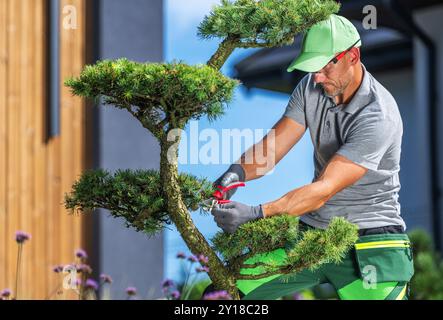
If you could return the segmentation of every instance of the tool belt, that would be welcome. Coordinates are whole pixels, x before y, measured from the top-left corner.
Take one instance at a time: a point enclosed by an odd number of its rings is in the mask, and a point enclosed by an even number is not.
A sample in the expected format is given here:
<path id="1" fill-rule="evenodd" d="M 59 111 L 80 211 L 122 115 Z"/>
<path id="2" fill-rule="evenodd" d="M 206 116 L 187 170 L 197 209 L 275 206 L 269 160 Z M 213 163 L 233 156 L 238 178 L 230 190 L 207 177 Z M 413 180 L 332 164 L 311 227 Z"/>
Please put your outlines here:
<path id="1" fill-rule="evenodd" d="M 360 237 L 354 245 L 356 258 L 362 278 L 365 277 L 368 269 L 371 268 L 376 271 L 377 282 L 400 281 L 409 282 L 414 273 L 413 256 L 411 245 L 408 235 L 404 233 L 385 233 L 381 234 L 365 235 Z"/>

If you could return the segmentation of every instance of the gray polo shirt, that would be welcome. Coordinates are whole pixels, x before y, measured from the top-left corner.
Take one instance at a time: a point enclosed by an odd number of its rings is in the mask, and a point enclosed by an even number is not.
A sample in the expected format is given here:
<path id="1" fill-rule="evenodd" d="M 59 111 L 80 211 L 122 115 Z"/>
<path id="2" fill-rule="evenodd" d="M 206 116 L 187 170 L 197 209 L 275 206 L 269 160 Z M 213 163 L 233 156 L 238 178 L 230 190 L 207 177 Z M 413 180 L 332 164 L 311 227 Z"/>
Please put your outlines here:
<path id="1" fill-rule="evenodd" d="M 406 230 L 406 226 L 400 215 L 400 205 L 398 201 L 400 186 L 399 178 L 401 145 L 403 130 L 402 120 L 395 100 L 392 96 L 363 66 L 364 76 L 361 85 L 349 104 L 336 105 L 333 99 L 326 96 L 321 86 L 314 84 L 312 74 L 306 75 L 300 82 L 292 94 L 284 115 L 292 119 L 308 128 L 314 147 L 314 160 L 315 170 L 313 182 L 315 181 L 334 154 L 339 154 L 356 163 L 370 170 L 357 182 L 334 195 L 324 206 L 315 211 L 304 214 L 300 218 L 303 222 L 318 228 L 326 228 L 332 218 L 337 216 L 346 218 L 350 222 L 357 224 L 360 229 L 371 228 L 392 225 L 401 225 Z"/>

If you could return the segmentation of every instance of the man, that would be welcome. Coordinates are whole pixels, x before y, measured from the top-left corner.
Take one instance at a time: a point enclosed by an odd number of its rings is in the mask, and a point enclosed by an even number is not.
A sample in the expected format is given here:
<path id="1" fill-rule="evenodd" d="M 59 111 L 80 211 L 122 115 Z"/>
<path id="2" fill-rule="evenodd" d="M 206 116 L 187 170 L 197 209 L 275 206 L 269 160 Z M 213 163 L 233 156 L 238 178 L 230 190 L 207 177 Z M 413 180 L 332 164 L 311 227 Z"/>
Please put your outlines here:
<path id="1" fill-rule="evenodd" d="M 359 226 L 359 239 L 354 249 L 349 251 L 341 264 L 326 264 L 314 271 L 306 270 L 291 276 L 289 282 L 279 277 L 265 281 L 238 281 L 238 287 L 247 299 L 274 299 L 322 283 L 332 283 L 341 299 L 407 299 L 407 285 L 413 274 L 412 258 L 409 240 L 405 232 L 406 226 L 400 215 L 400 205 L 398 201 L 401 142 L 403 129 L 401 117 L 396 102 L 389 92 L 366 70 L 360 59 L 361 40 L 358 32 L 351 22 L 339 15 L 331 15 L 330 18 L 315 25 L 305 34 L 300 54 L 288 68 L 288 72 L 298 69 L 309 73 L 299 83 L 292 94 L 284 115 L 275 126 L 275 150 L 267 150 L 267 136 L 261 143 L 266 155 L 275 154 L 275 164 L 279 162 L 300 139 L 308 128 L 314 147 L 315 175 L 312 183 L 290 191 L 277 200 L 255 206 L 250 206 L 235 201 L 213 208 L 212 213 L 218 226 L 226 232 L 233 233 L 243 223 L 280 214 L 299 216 L 303 228 L 326 228 L 333 217 L 343 217 Z M 251 148 L 214 183 L 225 186 L 234 182 L 252 180 L 260 177 L 257 173 L 258 166 L 252 153 L 252 164 L 243 161 L 255 148 Z M 227 194 L 226 198 L 232 197 L 235 189 Z"/>

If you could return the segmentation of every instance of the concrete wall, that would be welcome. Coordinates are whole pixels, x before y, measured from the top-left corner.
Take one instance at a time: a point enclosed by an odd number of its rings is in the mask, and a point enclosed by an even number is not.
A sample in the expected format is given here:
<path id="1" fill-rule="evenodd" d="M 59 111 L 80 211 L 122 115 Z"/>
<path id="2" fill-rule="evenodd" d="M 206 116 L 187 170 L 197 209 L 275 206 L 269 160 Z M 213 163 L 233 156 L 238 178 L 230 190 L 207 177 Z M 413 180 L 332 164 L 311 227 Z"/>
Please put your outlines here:
<path id="1" fill-rule="evenodd" d="M 442 76 L 443 72 L 443 37 L 441 25 L 441 21 L 443 16 L 443 5 L 430 7 L 424 10 L 417 11 L 414 16 L 416 22 L 435 43 L 437 51 L 437 65 L 433 66 L 437 69 L 437 93 L 440 97 L 430 97 L 437 100 L 438 118 L 439 123 L 443 125 L 443 100 L 442 102 L 443 82 Z M 426 52 L 425 48 L 419 39 L 414 39 L 414 51 L 416 63 L 415 71 L 416 75 L 415 81 L 416 85 L 416 103 L 424 106 L 426 104 L 427 88 L 429 84 L 427 80 Z M 440 215 L 442 222 L 439 229 L 443 232 L 443 208 L 441 190 L 443 183 L 443 130 L 442 125 L 438 125 L 438 141 L 440 174 L 438 178 L 440 187 Z M 443 249 L 443 240 L 440 245 Z M 427 137 L 424 141 L 428 142 Z"/>
<path id="2" fill-rule="evenodd" d="M 374 74 L 379 81 L 389 89 L 396 99 L 400 109 L 404 125 L 404 132 L 402 149 L 400 178 L 402 186 L 400 193 L 400 200 L 403 216 L 408 226 L 409 230 L 420 227 L 432 233 L 431 198 L 431 179 L 432 173 L 430 167 L 429 155 L 430 143 L 428 130 L 429 122 L 429 116 L 427 59 L 427 53 L 426 49 L 419 39 L 414 38 L 414 64 L 412 68 L 389 73 L 382 72 Z M 437 80 L 438 84 L 437 93 L 443 92 L 443 85 L 442 81 L 443 67 L 442 61 L 443 55 L 443 36 L 441 32 L 441 18 L 443 14 L 443 6 L 434 6 L 427 9 L 414 12 L 415 21 L 435 43 L 437 48 Z M 443 183 L 443 129 L 440 125 L 438 135 L 439 141 L 440 187 Z M 437 100 L 439 115 L 439 122 L 443 124 L 443 101 L 438 97 L 430 97 Z M 443 212 L 439 213 L 443 221 Z M 439 227 L 443 231 L 443 225 Z"/>
<path id="3" fill-rule="evenodd" d="M 111 218 L 102 212 L 98 215 L 99 255 L 98 263 L 100 271 L 110 275 L 114 278 L 112 299 L 125 298 L 124 289 L 129 286 L 137 286 L 141 298 L 158 298 L 161 294 L 160 287 L 163 276 L 163 241 L 161 235 L 151 239 L 145 235 L 124 227 L 123 221 Z M 150 61 L 155 62 L 161 61 L 163 57 L 163 5 L 161 0 L 100 0 L 98 7 L 99 21 L 99 59 L 112 59 L 123 57 L 142 62 Z M 98 166 L 112 171 L 121 168 L 140 169 L 159 168 L 159 147 L 155 138 L 146 130 L 128 112 L 109 107 L 98 109 Z"/>
<path id="4" fill-rule="evenodd" d="M 401 205 L 401 213 L 409 231 L 415 228 L 423 228 L 428 231 L 431 231 L 431 202 L 430 191 L 428 146 L 426 136 L 427 107 L 421 103 L 417 103 L 415 86 L 414 71 L 412 68 L 408 68 L 389 73 L 383 72 L 375 73 L 373 76 L 389 90 L 396 100 L 402 117 L 404 130 L 403 135 L 400 177 L 401 187 L 399 200 Z"/>

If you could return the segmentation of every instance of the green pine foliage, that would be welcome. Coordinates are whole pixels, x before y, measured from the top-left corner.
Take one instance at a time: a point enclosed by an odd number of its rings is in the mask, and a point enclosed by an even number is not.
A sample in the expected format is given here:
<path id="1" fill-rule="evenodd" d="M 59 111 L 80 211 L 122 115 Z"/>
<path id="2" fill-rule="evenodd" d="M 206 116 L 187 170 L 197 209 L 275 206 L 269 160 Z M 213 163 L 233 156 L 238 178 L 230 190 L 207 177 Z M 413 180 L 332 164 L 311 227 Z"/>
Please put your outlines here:
<path id="1" fill-rule="evenodd" d="M 299 218 L 287 215 L 281 215 L 244 224 L 233 234 L 218 232 L 212 240 L 215 250 L 221 253 L 227 264 L 236 273 L 249 264 L 248 259 L 257 255 L 270 252 L 279 249 L 284 249 L 288 258 L 282 263 L 261 263 L 260 267 L 263 273 L 280 273 L 289 274 L 299 271 L 304 268 L 315 269 L 327 262 L 339 263 L 346 253 L 358 238 L 358 227 L 342 218 L 334 218 L 326 230 L 316 229 L 299 232 L 298 227 Z"/>
<path id="2" fill-rule="evenodd" d="M 230 37 L 237 38 L 241 43 L 252 44 L 257 44 L 261 43 L 267 46 L 279 46 L 292 43 L 294 40 L 294 35 L 306 30 L 316 23 L 329 17 L 330 14 L 338 12 L 340 6 L 336 1 L 328 0 L 240 0 L 233 1 L 228 0 L 222 0 L 220 5 L 213 8 L 210 14 L 205 17 L 198 30 L 198 35 L 203 38 L 211 38 L 215 37 L 224 38 Z"/>
<path id="3" fill-rule="evenodd" d="M 247 254 L 257 254 L 272 251 L 276 249 L 285 247 L 286 243 L 294 241 L 298 236 L 298 219 L 288 215 L 281 215 L 270 218 L 257 220 L 240 226 L 236 232 L 232 234 L 219 232 L 214 236 L 212 240 L 215 250 L 221 253 L 225 260 L 233 260 Z"/>
<path id="4" fill-rule="evenodd" d="M 78 78 L 71 78 L 65 82 L 74 95 L 98 100 L 102 96 L 105 103 L 130 112 L 146 126 L 154 131 L 162 132 L 168 124 L 178 127 L 182 123 L 192 119 L 198 119 L 205 114 L 211 121 L 224 114 L 225 105 L 230 101 L 238 81 L 228 78 L 213 68 L 204 65 L 190 66 L 180 62 L 168 63 L 139 63 L 125 59 L 99 61 L 96 65 L 87 66 Z"/>
<path id="5" fill-rule="evenodd" d="M 108 209 L 114 218 L 123 218 L 127 227 L 152 235 L 162 230 L 165 224 L 171 224 L 161 189 L 160 174 L 154 170 L 118 170 L 114 175 L 104 170 L 86 171 L 73 186 L 71 192 L 65 195 L 65 207 L 73 212 L 86 212 L 100 208 Z M 188 210 L 197 210 L 202 200 L 207 199 L 213 192 L 212 183 L 204 179 L 200 179 L 188 174 L 180 174 L 179 179 L 183 200 Z"/>
<path id="6" fill-rule="evenodd" d="M 413 251 L 414 261 L 414 275 L 411 280 L 410 287 L 410 300 L 443 300 L 443 260 L 440 254 L 435 251 L 431 238 L 424 230 L 415 230 L 409 233 Z"/>
<path id="7" fill-rule="evenodd" d="M 340 217 L 334 217 L 331 221 L 327 229 L 323 230 L 318 229 L 304 231 L 299 241 L 292 248 L 288 254 L 288 264 L 293 267 L 292 271 L 300 271 L 296 269 L 307 268 L 314 269 L 325 263 L 339 263 L 343 257 L 352 246 L 358 240 L 358 229 L 357 225 L 351 223 Z"/>

